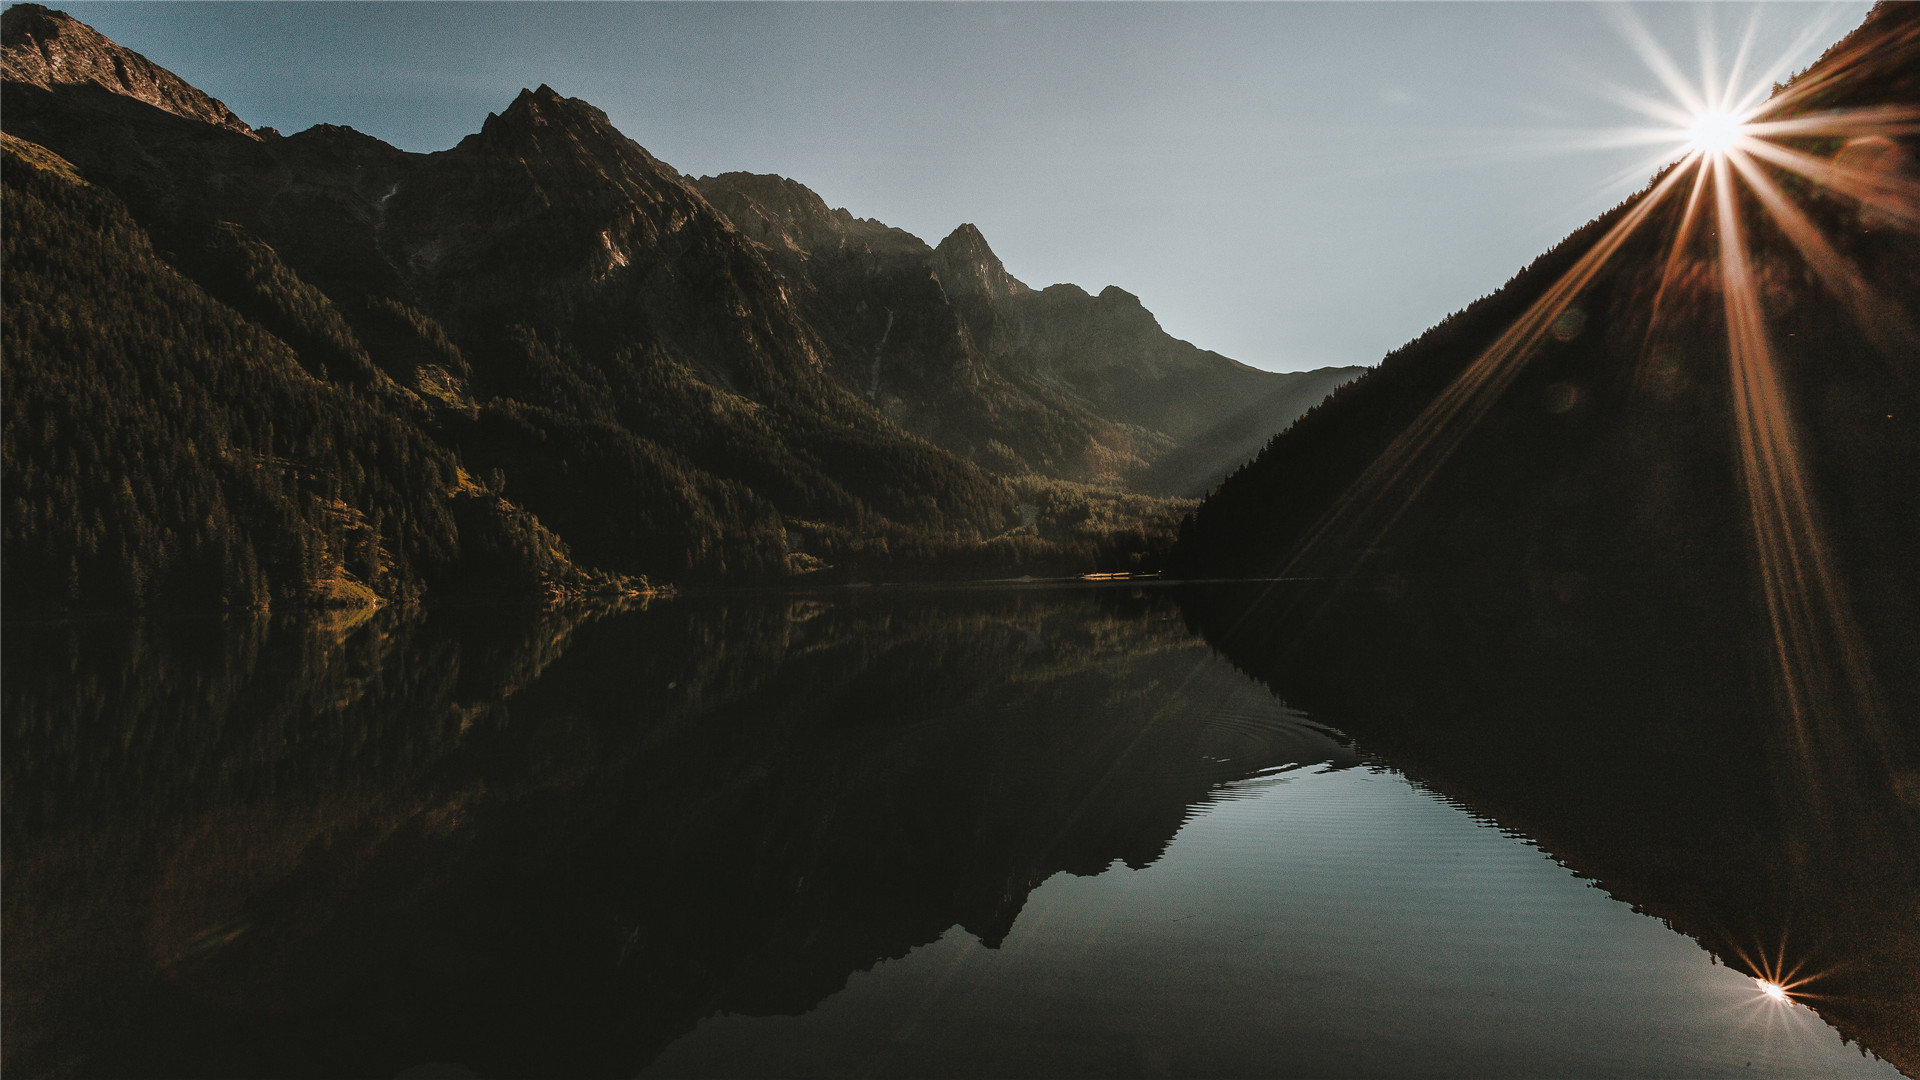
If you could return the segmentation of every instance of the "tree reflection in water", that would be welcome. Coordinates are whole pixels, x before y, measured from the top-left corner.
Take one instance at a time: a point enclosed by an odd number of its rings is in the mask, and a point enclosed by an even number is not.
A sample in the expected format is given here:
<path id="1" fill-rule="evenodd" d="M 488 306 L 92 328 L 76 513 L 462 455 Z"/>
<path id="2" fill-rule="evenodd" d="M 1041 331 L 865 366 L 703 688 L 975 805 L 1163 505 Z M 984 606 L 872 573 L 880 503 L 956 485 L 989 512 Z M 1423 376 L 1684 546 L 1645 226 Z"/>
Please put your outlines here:
<path id="1" fill-rule="evenodd" d="M 1920 669 L 1891 664 L 1887 720 L 1809 729 L 1776 691 L 1765 609 L 1741 560 L 1587 566 L 1579 593 L 1569 596 L 1545 582 L 1497 574 L 1417 572 L 1408 560 L 1341 585 L 1304 581 L 1264 587 L 1195 588 L 1183 598 L 1188 620 L 1232 660 L 1418 782 L 1498 824 L 1522 832 L 1571 869 L 1698 941 L 1720 961 L 1787 990 L 1841 1032 L 1910 1074 L 1920 1073 L 1920 806 L 1920 759 L 1914 752 Z M 1911 645 L 1884 631 L 1875 641 L 1887 657 L 1911 656 Z"/>
<path id="2" fill-rule="evenodd" d="M 1725 614 L 1670 590 L 1644 623 L 1674 633 L 1602 633 L 1613 622 L 1531 611 L 1517 594 L 1397 581 L 1354 591 L 1307 626 L 1248 617 L 1247 590 L 1098 589 L 912 590 L 685 598 L 636 612 L 385 611 L 356 624 L 140 622 L 11 629 L 5 637 L 5 1068 L 23 1074 L 394 1075 L 426 1062 L 458 1062 L 487 1075 L 629 1075 L 708 1015 L 805 1013 L 862 971 L 961 929 L 995 947 L 1048 876 L 1150 865 L 1220 785 L 1299 765 L 1346 767 L 1362 760 L 1346 739 L 1283 708 L 1266 688 L 1215 660 L 1201 629 L 1235 661 L 1358 739 L 1367 754 L 1540 846 L 1751 975 L 1783 984 L 1849 1037 L 1912 1070 L 1918 915 L 1911 772 L 1825 753 L 1819 770 L 1774 726 Z"/>
<path id="3" fill-rule="evenodd" d="M 1006 935 L 1031 889 L 1053 874 L 1149 864 L 1215 786 L 1284 766 L 1357 760 L 1332 734 L 1280 710 L 1260 686 L 1206 659 L 1167 593 L 1105 588 L 678 600 L 641 613 L 384 612 L 359 625 L 139 623 L 43 628 L 6 635 L 7 1070 L 35 1074 L 66 1063 L 82 1074 L 395 1073 L 428 1060 L 464 1062 L 488 1074 L 630 1074 L 705 1014 L 804 1012 L 860 971 L 961 927 L 991 946 Z"/>

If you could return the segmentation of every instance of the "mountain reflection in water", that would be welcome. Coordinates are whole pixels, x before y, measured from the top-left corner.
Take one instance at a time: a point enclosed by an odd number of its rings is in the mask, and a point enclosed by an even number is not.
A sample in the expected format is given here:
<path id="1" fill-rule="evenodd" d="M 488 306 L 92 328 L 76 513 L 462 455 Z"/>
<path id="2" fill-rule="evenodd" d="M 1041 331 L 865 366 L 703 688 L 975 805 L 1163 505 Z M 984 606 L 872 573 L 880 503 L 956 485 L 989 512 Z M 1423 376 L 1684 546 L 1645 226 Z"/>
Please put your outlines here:
<path id="1" fill-rule="evenodd" d="M 1368 570 L 1335 579 L 1192 589 L 1182 600 L 1187 619 L 1236 663 L 1349 734 L 1372 754 L 1474 813 L 1523 833 L 1569 868 L 1697 941 L 1724 964 L 1788 990 L 1844 1035 L 1911 1075 L 1920 1075 L 1920 668 L 1901 590 L 1873 595 L 1872 643 L 1884 709 L 1791 712 L 1774 686 L 1767 618 L 1745 561 L 1736 557 L 1588 565 L 1569 589 L 1542 572 L 1524 576 L 1460 566 Z"/>
<path id="2" fill-rule="evenodd" d="M 12 629 L 5 637 L 5 1071 L 10 1075 L 395 1075 L 432 1063 L 445 1075 L 618 1075 L 648 1066 L 698 1073 L 712 1032 L 762 1047 L 739 1071 L 943 1068 L 914 1054 L 913 985 L 968 986 L 1021 1012 L 991 1056 L 949 1056 L 945 1070 L 1178 1071 L 1186 1060 L 1153 1042 L 1155 1024 L 1228 1049 L 1211 1063 L 1285 1073 L 1312 1039 L 1360 1072 L 1404 1072 L 1422 1051 L 1396 1002 L 1367 1000 L 1365 965 L 1384 966 L 1366 929 L 1424 890 L 1453 898 L 1423 907 L 1433 972 L 1546 971 L 1525 933 L 1607 942 L 1627 979 L 1650 949 L 1700 969 L 1691 947 L 1571 881 L 1527 850 L 1405 786 L 1337 734 L 1294 713 L 1192 634 L 1170 589 L 1030 589 L 690 597 L 630 612 L 385 611 L 357 624 L 141 622 Z M 1688 877 L 1663 850 L 1625 892 L 1719 952 L 1719 944 L 1667 910 L 1718 912 L 1720 876 Z M 805 1058 L 778 1016 L 800 1016 L 820 1029 L 890 1039 L 896 1055 Z M 1349 1013 L 1340 1031 L 1220 1023 L 1289 995 Z M 1519 1059 L 1474 1055 L 1503 1015 L 1471 1005 L 1474 986 L 1444 986 L 1468 1062 L 1517 1068 Z M 1795 913 L 1794 935 L 1825 927 L 1825 958 L 1842 956 L 1849 930 L 1898 919 Z M 1508 895 L 1521 927 L 1446 873 L 1473 882 L 1491 865 L 1531 883 Z M 1869 1067 L 1817 1025 L 1781 1061 Z M 1099 987 L 1161 978 L 1185 998 L 1120 1001 Z M 1144 954 L 1115 946 L 1157 912 L 1177 930 Z M 1002 959 L 997 982 L 965 983 L 958 957 L 984 948 Z M 1360 935 L 1328 952 L 1281 952 L 1337 923 Z M 1587 1026 L 1597 1021 L 1535 992 L 1534 1012 Z M 1261 927 L 1238 933 L 1223 913 L 1232 895 Z M 1252 958 L 1296 964 L 1283 993 Z M 1093 1054 L 1050 1028 L 1076 1023 L 1104 1048 Z M 1497 774 L 1530 768 L 1482 744 Z M 1643 995 L 1688 996 L 1698 973 Z M 1055 1018 L 1054 1007 L 1096 1009 L 1097 1020 Z M 1445 949 L 1491 949 L 1494 968 Z M 1471 793 L 1433 785 L 1483 814 Z"/>

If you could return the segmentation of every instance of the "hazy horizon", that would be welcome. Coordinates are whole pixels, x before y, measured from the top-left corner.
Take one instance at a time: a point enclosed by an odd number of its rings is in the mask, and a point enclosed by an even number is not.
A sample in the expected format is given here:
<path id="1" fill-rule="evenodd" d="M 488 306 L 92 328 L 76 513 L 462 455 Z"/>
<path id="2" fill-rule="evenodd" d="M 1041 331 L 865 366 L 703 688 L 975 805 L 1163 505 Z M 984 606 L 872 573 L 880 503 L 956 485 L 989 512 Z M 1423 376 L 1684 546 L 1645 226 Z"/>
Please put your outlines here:
<path id="1" fill-rule="evenodd" d="M 1596 134 L 1647 123 L 1602 84 L 1657 97 L 1663 90 L 1600 4 L 327 4 L 56 4 L 221 99 L 250 124 L 293 132 L 321 122 L 347 125 L 414 152 L 448 148 L 524 88 L 545 84 L 604 109 L 623 132 L 689 176 L 741 170 L 790 176 L 858 216 L 876 218 L 935 243 L 964 221 L 976 224 L 1013 274 L 1030 285 L 1118 286 L 1139 296 L 1170 333 L 1250 364 L 1278 370 L 1370 363 L 1500 284 L 1569 232 L 1643 185 L 1654 170 L 1647 146 L 1600 146 Z M 1782 57 L 1797 71 L 1860 22 L 1869 4 L 1647 5 L 1632 12 L 1695 79 L 1705 35 L 1724 71 L 1753 19 L 1752 70 Z"/>

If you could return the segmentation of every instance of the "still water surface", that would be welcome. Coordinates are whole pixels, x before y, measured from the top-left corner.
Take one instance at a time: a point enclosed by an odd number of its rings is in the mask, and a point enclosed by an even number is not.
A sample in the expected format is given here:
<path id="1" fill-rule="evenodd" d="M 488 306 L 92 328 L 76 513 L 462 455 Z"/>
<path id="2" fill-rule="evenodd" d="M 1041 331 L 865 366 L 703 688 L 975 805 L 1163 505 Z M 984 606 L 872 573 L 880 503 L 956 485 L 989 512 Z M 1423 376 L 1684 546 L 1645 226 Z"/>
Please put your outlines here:
<path id="1" fill-rule="evenodd" d="M 1848 1048 L 1805 1007 L 1781 1007 L 1760 998 L 1751 979 L 1714 964 L 1690 941 L 1585 885 L 1519 838 L 1508 837 L 1383 770 L 1319 771 L 1237 793 L 1197 815 L 1153 866 L 1136 872 L 1119 865 L 1093 878 L 1056 876 L 1035 892 L 1004 944 L 989 950 L 962 930 L 852 979 L 847 990 L 801 1018 L 714 1017 L 667 1051 L 646 1075 L 935 1075 L 1680 1076 L 1893 1076 L 1895 1071 Z"/>
<path id="2" fill-rule="evenodd" d="M 1190 632 L 1170 592 L 1121 588 L 930 591 L 692 597 L 621 613 L 388 612 L 362 624 L 105 624 L 6 634 L 6 1073 L 92 1075 L 724 1075 L 1891 1076 L 1803 1005 L 1764 1001 L 1751 978 L 1559 864 L 1529 841 L 1415 783 L 1323 719 L 1301 715 Z"/>
<path id="3" fill-rule="evenodd" d="M 1059 874 L 1035 890 L 1005 941 L 991 950 L 957 927 L 932 944 L 852 978 L 847 989 L 801 1017 L 714 1016 L 666 1051 L 645 1076 L 817 1075 L 1792 1076 L 1898 1076 L 1893 1069 L 1848 1047 L 1808 1009 L 1767 1001 L 1750 978 L 1716 964 L 1692 942 L 1577 879 L 1530 844 L 1420 789 L 1385 767 L 1345 763 L 1221 787 L 1151 866 L 1135 871 L 1118 862 L 1093 878 Z M 1194 681 L 1229 699 L 1235 686 L 1207 657 Z M 1274 702 L 1265 719 L 1276 726 L 1300 722 Z"/>

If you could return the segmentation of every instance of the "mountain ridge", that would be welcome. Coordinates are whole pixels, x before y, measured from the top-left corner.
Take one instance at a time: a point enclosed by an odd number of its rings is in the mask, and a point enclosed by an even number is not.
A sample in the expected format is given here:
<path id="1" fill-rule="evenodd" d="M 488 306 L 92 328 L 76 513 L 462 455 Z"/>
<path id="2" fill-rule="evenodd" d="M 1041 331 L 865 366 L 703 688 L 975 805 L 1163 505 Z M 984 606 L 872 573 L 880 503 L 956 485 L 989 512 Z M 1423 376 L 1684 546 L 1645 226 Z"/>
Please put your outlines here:
<path id="1" fill-rule="evenodd" d="M 8 54 L 10 79 L 50 91 L 59 86 L 91 85 L 189 119 L 200 120 L 251 137 L 253 130 L 222 103 L 136 53 L 121 48 L 84 23 L 38 4 L 24 3 L 9 7 L 4 45 Z"/>
<path id="2" fill-rule="evenodd" d="M 956 299 L 937 273 L 939 250 L 881 223 L 830 210 L 805 186 L 780 178 L 686 178 L 619 131 L 602 110 L 542 85 L 522 92 L 451 149 L 415 155 L 345 126 L 256 131 L 165 70 L 57 12 L 22 4 L 5 12 L 8 161 L 65 163 L 9 174 L 8 413 L 7 591 L 14 609 L 402 599 L 494 582 L 549 596 L 641 577 L 724 581 L 802 573 L 940 575 L 1126 568 L 1168 541 L 1182 504 L 1128 490 L 1198 489 L 1238 450 L 1207 447 L 1208 460 L 1166 485 L 1149 470 L 1180 441 L 1091 390 L 1092 351 L 1159 328 L 1125 293 L 1102 294 L 1135 319 L 1104 344 L 1055 333 L 1037 366 L 993 351 L 993 337 L 1034 319 L 1010 307 L 1040 297 L 1008 276 L 977 230 L 957 230 L 947 255 L 979 261 L 981 293 Z M 154 314 L 135 324 L 165 339 L 189 310 L 222 329 L 163 367 L 181 385 L 229 380 L 268 341 L 294 360 L 270 378 L 336 387 L 406 433 L 404 453 L 356 458 L 340 398 L 308 417 L 263 416 L 196 398 L 192 446 L 231 446 L 234 461 L 307 461 L 267 490 L 219 458 L 172 459 L 180 479 L 211 507 L 198 521 L 160 494 L 169 482 L 129 448 L 74 447 L 89 412 L 150 446 L 185 437 L 144 406 L 155 376 L 139 372 L 147 341 L 122 334 L 95 369 L 72 370 L 62 319 L 36 298 L 77 287 L 72 315 L 112 321 L 128 299 Z M 1216 380 L 1195 390 L 1148 371 L 1139 399 L 1248 398 Z M 1298 379 L 1238 369 L 1261 383 L 1301 383 L 1297 412 L 1343 372 Z M 86 63 L 57 64 L 63 41 L 80 42 Z M 94 462 L 79 480 L 62 478 L 79 457 Z M 34 420 L 49 409 L 74 419 L 49 427 Z M 104 70 L 143 73 L 129 80 L 95 79 Z M 144 268 L 116 284 L 114 265 Z"/>
<path id="3" fill-rule="evenodd" d="M 845 366 L 829 370 L 905 426 L 968 460 L 1074 480 L 1114 483 L 1170 495 L 1200 495 L 1269 436 L 1362 368 L 1330 368 L 1284 373 L 1263 371 L 1170 337 L 1131 292 L 1109 285 L 1097 297 L 1070 283 L 1032 289 L 1008 271 L 977 226 L 964 222 L 934 246 L 901 230 L 836 209 L 796 181 L 744 172 L 694 179 L 693 184 L 760 246 L 783 280 L 800 288 L 803 305 L 835 313 L 815 320 L 828 333 L 838 330 Z M 1253 401 L 1263 430 L 1218 439 L 1207 451 L 1159 461 L 1215 430 L 1220 412 L 1243 413 Z"/>

